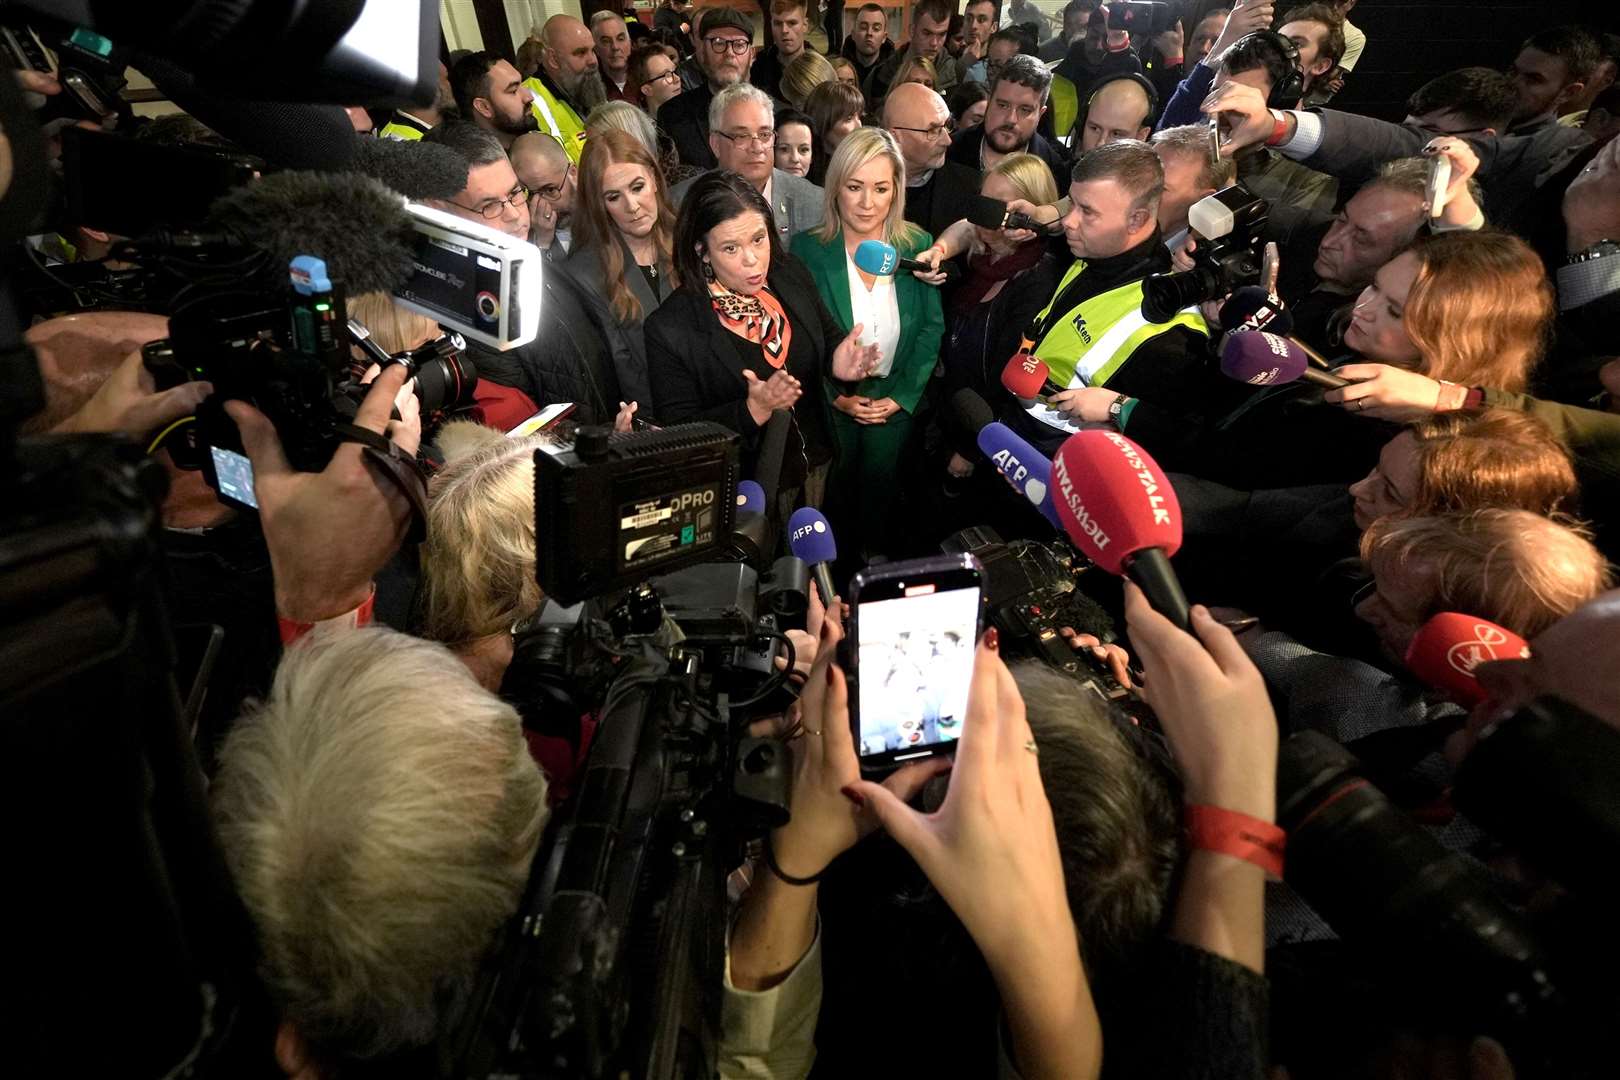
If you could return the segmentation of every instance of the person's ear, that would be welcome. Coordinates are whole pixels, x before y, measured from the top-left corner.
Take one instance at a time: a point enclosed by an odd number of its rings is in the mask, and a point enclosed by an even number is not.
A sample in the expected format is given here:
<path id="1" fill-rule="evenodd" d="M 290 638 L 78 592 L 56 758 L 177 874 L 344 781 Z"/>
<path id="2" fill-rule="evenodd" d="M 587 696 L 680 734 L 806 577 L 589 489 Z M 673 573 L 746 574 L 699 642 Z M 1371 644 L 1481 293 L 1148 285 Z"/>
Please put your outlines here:
<path id="1" fill-rule="evenodd" d="M 1127 219 L 1128 232 L 1133 233 L 1138 231 L 1157 219 L 1150 215 L 1146 207 L 1132 209 L 1129 213 Z"/>
<path id="2" fill-rule="evenodd" d="M 708 136 L 708 144 L 717 161 L 720 156 L 720 136 L 712 132 Z"/>
<path id="3" fill-rule="evenodd" d="M 277 1063 L 289 1080 L 320 1080 L 320 1075 L 305 1039 L 290 1021 L 283 1020 L 278 1026 L 275 1037 L 274 1052 Z"/>
<path id="4" fill-rule="evenodd" d="M 489 99 L 482 97 L 475 97 L 472 102 L 473 110 L 487 119 L 493 119 L 495 114 L 492 103 Z"/>
<path id="5" fill-rule="evenodd" d="M 1584 80 L 1567 84 L 1554 99 L 1554 112 L 1580 95 L 1585 88 Z"/>

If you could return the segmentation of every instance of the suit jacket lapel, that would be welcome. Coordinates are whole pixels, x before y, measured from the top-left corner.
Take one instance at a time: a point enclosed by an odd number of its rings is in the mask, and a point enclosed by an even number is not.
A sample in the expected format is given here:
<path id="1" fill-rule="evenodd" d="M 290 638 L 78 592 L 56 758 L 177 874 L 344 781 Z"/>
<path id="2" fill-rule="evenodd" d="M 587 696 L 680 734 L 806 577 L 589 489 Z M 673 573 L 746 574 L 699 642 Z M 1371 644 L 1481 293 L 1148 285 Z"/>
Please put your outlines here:
<path id="1" fill-rule="evenodd" d="M 852 301 L 843 233 L 841 228 L 828 245 L 821 245 L 823 260 L 818 272 L 823 275 L 824 293 L 831 297 L 830 309 L 846 332 L 853 327 Z"/>

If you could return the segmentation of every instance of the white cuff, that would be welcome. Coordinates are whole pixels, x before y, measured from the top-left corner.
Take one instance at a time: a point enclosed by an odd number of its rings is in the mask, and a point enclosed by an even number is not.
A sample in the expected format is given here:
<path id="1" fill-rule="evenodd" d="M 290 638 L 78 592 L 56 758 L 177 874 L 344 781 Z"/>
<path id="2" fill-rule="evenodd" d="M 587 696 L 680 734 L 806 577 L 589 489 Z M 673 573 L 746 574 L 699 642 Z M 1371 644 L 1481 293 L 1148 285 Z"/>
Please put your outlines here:
<path id="1" fill-rule="evenodd" d="M 1431 231 L 1435 233 L 1471 231 L 1478 231 L 1484 228 L 1486 219 L 1482 209 L 1476 206 L 1476 213 L 1468 222 L 1457 224 L 1448 224 L 1441 220 L 1435 220 L 1431 226 Z"/>
<path id="2" fill-rule="evenodd" d="M 1296 126 L 1294 136 L 1276 148 L 1285 156 L 1296 161 L 1309 157 L 1319 149 L 1322 139 L 1322 121 L 1318 114 L 1307 111 L 1291 111 L 1291 115 L 1295 118 Z"/>

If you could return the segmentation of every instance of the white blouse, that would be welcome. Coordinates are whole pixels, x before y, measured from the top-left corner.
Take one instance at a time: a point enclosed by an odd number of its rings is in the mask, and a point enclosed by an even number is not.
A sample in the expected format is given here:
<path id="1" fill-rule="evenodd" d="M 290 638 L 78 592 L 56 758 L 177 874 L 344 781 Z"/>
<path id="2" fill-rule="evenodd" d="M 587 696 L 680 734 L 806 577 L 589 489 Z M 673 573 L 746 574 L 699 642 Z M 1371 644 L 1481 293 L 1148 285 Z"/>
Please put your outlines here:
<path id="1" fill-rule="evenodd" d="M 872 288 L 868 288 L 852 257 L 845 251 L 853 324 L 864 325 L 859 344 L 866 345 L 876 343 L 879 348 L 879 362 L 873 376 L 884 377 L 890 374 L 899 344 L 901 331 L 897 297 L 893 275 L 877 277 Z"/>

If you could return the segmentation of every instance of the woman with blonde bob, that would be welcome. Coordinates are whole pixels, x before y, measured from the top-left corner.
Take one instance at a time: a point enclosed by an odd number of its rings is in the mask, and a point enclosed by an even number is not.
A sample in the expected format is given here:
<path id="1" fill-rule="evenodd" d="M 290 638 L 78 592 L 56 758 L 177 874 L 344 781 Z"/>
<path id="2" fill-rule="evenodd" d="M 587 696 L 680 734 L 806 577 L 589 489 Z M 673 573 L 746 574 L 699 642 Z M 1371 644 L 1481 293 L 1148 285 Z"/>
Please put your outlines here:
<path id="1" fill-rule="evenodd" d="M 933 61 L 925 57 L 911 56 L 899 64 L 890 87 L 909 82 L 915 82 L 937 91 L 937 73 Z"/>
<path id="2" fill-rule="evenodd" d="M 849 534 L 881 549 L 883 525 L 897 487 L 898 459 L 911 431 L 911 422 L 933 369 L 944 327 L 938 290 L 908 273 L 873 275 L 855 265 L 854 252 L 863 242 L 874 241 L 892 246 L 902 258 L 910 258 L 933 242 L 928 233 L 904 220 L 905 165 L 893 136 L 881 127 L 861 127 L 849 134 L 834 154 L 826 172 L 824 221 L 819 228 L 795 235 L 790 248 L 810 270 L 821 297 L 841 327 L 864 326 L 863 342 L 878 347 L 878 368 L 850 393 L 832 396 L 837 481 L 828 490 L 858 494 L 859 504 Z"/>
<path id="3" fill-rule="evenodd" d="M 672 250 L 675 219 L 662 172 L 642 138 L 605 127 L 591 135 L 580 163 L 574 247 L 561 270 L 578 284 L 589 313 L 609 347 L 622 401 L 646 404 L 651 399 L 643 327 L 645 317 L 662 303 L 672 289 Z"/>
<path id="4" fill-rule="evenodd" d="M 796 109 L 802 109 L 810 93 L 819 85 L 837 81 L 837 73 L 827 58 L 812 50 L 808 49 L 788 63 L 782 74 L 780 86 L 783 97 Z"/>

